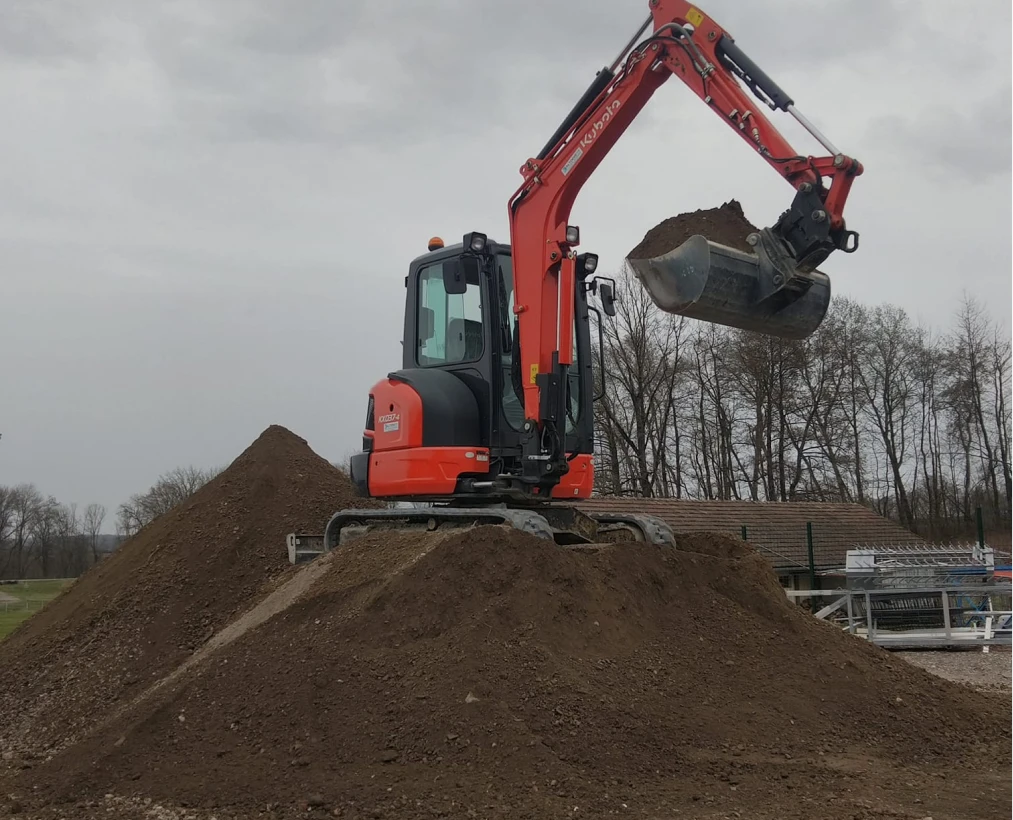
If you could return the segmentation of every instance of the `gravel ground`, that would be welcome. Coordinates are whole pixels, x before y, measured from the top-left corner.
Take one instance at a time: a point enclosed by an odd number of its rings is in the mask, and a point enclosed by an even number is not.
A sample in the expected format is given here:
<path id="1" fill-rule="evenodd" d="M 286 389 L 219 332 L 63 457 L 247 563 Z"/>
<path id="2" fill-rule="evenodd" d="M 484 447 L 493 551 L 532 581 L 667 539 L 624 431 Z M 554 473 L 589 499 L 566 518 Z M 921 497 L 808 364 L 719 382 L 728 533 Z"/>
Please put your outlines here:
<path id="1" fill-rule="evenodd" d="M 938 651 L 913 651 L 897 652 L 896 654 L 936 675 L 983 691 L 994 692 L 1008 696 L 1013 695 L 1013 673 L 1011 673 L 1011 654 L 1009 649 L 992 647 L 987 655 L 978 650 Z"/>

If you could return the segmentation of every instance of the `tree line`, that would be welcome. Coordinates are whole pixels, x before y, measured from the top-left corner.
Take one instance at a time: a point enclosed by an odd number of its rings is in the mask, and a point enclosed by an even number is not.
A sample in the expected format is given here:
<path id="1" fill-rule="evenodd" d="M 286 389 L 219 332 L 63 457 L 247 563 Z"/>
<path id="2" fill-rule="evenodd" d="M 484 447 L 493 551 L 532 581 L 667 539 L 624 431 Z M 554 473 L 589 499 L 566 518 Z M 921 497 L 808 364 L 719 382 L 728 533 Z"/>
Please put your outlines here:
<path id="1" fill-rule="evenodd" d="M 932 539 L 973 534 L 976 509 L 983 509 L 987 527 L 1008 530 L 1013 496 L 1010 389 L 1011 338 L 976 299 L 966 296 L 955 309 L 950 329 L 940 333 L 913 321 L 903 309 L 892 305 L 870 306 L 836 296 L 821 327 L 806 340 L 790 341 L 665 314 L 656 308 L 631 273 L 617 277 L 617 316 L 603 325 L 603 350 L 594 352 L 595 380 L 603 396 L 595 405 L 596 491 L 603 495 L 768 501 L 835 501 L 860 503 Z M 189 466 L 167 471 L 146 491 L 132 496 L 115 511 L 116 538 L 101 533 L 108 512 L 101 504 L 63 504 L 31 484 L 0 486 L 0 578 L 77 577 L 121 541 L 174 507 L 222 471 Z"/>
<path id="2" fill-rule="evenodd" d="M 146 492 L 134 494 L 117 508 L 114 521 L 115 535 L 103 534 L 102 529 L 108 515 L 104 505 L 93 503 L 79 510 L 77 504 L 60 503 L 54 497 L 43 494 L 33 483 L 0 487 L 0 579 L 76 577 L 98 562 L 124 539 L 133 535 L 160 515 L 167 512 L 221 472 L 220 468 L 203 469 L 190 466 L 176 468 L 161 475 Z"/>
<path id="3" fill-rule="evenodd" d="M 54 497 L 45 495 L 33 484 L 25 483 L 13 486 L 0 486 L 0 579 L 36 577 L 75 577 L 99 561 L 107 545 L 101 531 L 107 510 L 100 504 L 92 503 L 80 510 L 76 504 L 61 504 Z"/>
<path id="4" fill-rule="evenodd" d="M 987 525 L 1008 527 L 1013 492 L 1010 431 L 1010 337 L 975 299 L 966 295 L 954 312 L 951 327 L 942 334 L 914 321 L 896 305 L 868 306 L 836 296 L 821 327 L 807 339 L 793 342 L 662 313 L 628 270 L 617 279 L 617 316 L 603 325 L 603 357 L 595 350 L 595 373 L 599 390 L 602 369 L 607 374 L 603 397 L 596 405 L 596 487 L 601 494 L 766 501 L 822 500 L 861 503 L 926 536 L 944 538 L 973 532 L 976 507 L 984 509 Z"/>
<path id="5" fill-rule="evenodd" d="M 156 518 L 172 509 L 222 472 L 223 468 L 202 468 L 188 466 L 178 467 L 159 476 L 155 483 L 145 492 L 132 495 L 128 500 L 120 505 L 117 511 L 116 522 L 117 533 L 127 537 L 132 536 Z"/>

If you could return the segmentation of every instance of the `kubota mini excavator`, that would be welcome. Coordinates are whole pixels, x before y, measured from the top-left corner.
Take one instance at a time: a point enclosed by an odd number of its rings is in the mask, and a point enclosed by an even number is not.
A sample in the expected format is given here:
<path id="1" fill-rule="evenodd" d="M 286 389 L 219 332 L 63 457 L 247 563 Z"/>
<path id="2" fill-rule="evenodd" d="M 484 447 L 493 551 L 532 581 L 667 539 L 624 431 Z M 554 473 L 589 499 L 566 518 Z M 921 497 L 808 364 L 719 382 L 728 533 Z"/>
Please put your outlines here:
<path id="1" fill-rule="evenodd" d="M 594 486 L 592 408 L 595 399 L 589 314 L 596 313 L 600 346 L 602 313 L 614 316 L 614 281 L 596 274 L 597 256 L 577 251 L 581 232 L 569 222 L 570 209 L 581 187 L 659 87 L 672 75 L 678 77 L 797 191 L 791 205 L 772 226 L 748 238 L 756 253 L 748 254 L 695 236 L 672 252 L 653 259 L 627 259 L 635 275 L 663 311 L 787 338 L 805 338 L 821 324 L 830 300 L 830 280 L 816 268 L 835 250 L 856 251 L 859 235 L 846 229 L 843 210 L 852 182 L 863 170 L 861 163 L 837 150 L 794 106 L 792 99 L 740 49 L 730 34 L 698 8 L 683 0 L 649 0 L 650 16 L 610 66 L 604 67 L 540 152 L 521 166 L 522 184 L 509 201 L 510 244 L 500 244 L 481 232 L 467 233 L 460 244 L 446 246 L 436 237 L 407 270 L 403 366 L 375 384 L 369 394 L 362 451 L 351 458 L 350 473 L 363 496 L 417 504 L 408 508 L 357 509 L 337 511 L 321 539 L 289 535 L 289 558 L 295 563 L 375 528 L 427 530 L 503 522 L 566 545 L 630 538 L 672 545 L 673 534 L 661 521 L 636 515 L 582 515 L 570 501 L 589 497 Z M 825 157 L 800 156 L 752 102 L 743 85 L 770 109 L 788 112 L 830 153 Z"/>

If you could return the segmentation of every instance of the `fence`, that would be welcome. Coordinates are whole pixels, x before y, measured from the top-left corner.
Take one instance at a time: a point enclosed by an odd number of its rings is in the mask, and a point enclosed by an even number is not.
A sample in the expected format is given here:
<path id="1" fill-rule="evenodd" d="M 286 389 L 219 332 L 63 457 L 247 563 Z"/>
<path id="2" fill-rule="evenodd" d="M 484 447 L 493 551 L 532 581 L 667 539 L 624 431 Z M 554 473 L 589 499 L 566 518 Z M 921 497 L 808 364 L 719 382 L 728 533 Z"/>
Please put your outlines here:
<path id="1" fill-rule="evenodd" d="M 48 598 L 33 599 L 31 598 L 13 598 L 9 600 L 4 598 L 0 598 L 0 613 L 4 613 L 27 610 L 32 611 L 38 611 L 52 599 Z"/>
<path id="2" fill-rule="evenodd" d="M 64 588 L 75 580 L 71 578 L 61 578 L 59 579 L 36 579 L 0 580 L 0 615 L 13 612 L 36 611 L 40 609 L 55 597 Z"/>

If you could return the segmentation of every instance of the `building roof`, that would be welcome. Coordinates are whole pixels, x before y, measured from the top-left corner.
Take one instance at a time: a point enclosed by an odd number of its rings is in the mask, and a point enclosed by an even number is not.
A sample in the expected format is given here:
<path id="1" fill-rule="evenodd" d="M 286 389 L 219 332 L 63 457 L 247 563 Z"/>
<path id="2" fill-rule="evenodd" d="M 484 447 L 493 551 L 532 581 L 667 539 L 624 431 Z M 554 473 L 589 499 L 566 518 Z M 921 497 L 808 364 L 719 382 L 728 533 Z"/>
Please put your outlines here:
<path id="1" fill-rule="evenodd" d="M 865 545 L 904 545 L 925 544 L 924 539 L 896 523 L 859 504 L 815 502 L 767 502 L 681 500 L 666 498 L 597 497 L 573 503 L 587 513 L 614 511 L 652 515 L 665 521 L 676 533 L 714 531 L 741 537 L 743 525 L 746 529 L 746 539 L 778 569 L 789 570 L 808 569 L 807 544 L 807 521 L 812 523 L 814 562 L 818 570 L 844 567 L 846 550 Z"/>

